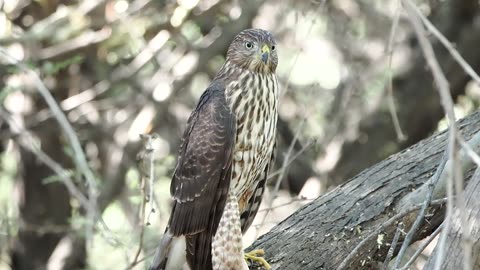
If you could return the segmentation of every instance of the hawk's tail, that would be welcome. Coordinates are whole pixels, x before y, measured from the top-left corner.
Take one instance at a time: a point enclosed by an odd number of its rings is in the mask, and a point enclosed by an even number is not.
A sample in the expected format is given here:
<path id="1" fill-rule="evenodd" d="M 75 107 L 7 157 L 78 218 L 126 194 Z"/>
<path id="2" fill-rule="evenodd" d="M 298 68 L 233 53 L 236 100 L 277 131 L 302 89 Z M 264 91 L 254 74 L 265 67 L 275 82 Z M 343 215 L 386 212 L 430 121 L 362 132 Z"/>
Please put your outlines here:
<path id="1" fill-rule="evenodd" d="M 186 244 L 184 236 L 175 236 L 167 229 L 155 253 L 152 263 L 149 268 L 149 270 L 175 270 L 182 269 L 185 264 L 186 260 Z"/>

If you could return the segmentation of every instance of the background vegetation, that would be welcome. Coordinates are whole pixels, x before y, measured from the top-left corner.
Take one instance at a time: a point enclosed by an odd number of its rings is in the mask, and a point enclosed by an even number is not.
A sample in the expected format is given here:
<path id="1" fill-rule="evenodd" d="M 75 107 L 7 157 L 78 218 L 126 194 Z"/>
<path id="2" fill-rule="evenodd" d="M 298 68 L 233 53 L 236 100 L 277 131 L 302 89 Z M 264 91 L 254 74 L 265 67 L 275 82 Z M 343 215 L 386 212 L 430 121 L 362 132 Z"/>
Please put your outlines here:
<path id="1" fill-rule="evenodd" d="M 246 246 L 302 205 L 344 182 L 362 170 L 447 126 L 437 91 L 412 27 L 399 1 L 349 0 L 312 1 L 163 0 L 0 0 L 0 269 L 144 269 L 162 233 L 169 214 L 169 185 L 182 132 L 190 111 L 223 62 L 228 44 L 240 30 L 251 27 L 269 29 L 278 41 L 279 62 L 278 73 L 282 91 L 281 96 L 277 164 L 270 179 L 271 188 L 263 201 L 264 206 L 245 239 Z M 415 3 L 420 9 L 477 72 L 480 68 L 479 2 L 475 0 L 419 1 Z M 440 64 L 448 79 L 457 118 L 475 111 L 480 100 L 480 89 L 435 37 L 429 36 Z M 158 133 L 151 142 L 141 139 L 139 134 Z M 149 161 L 155 162 L 154 178 L 149 176 Z M 141 152 L 141 165 L 139 170 L 137 155 Z M 420 258 L 415 268 L 423 266 Z"/>

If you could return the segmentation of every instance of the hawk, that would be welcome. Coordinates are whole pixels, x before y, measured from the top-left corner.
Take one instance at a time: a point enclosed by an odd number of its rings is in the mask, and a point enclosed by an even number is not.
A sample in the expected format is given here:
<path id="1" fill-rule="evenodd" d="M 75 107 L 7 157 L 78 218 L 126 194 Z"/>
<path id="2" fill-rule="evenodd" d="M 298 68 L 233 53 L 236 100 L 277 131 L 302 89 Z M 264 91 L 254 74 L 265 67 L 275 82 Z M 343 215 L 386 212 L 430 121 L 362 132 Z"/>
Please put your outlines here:
<path id="1" fill-rule="evenodd" d="M 265 187 L 268 169 L 271 167 L 275 145 L 278 101 L 278 84 L 275 72 L 278 61 L 275 40 L 270 32 L 259 29 L 248 29 L 239 33 L 233 40 L 228 49 L 225 62 L 216 76 L 202 95 L 195 109 L 190 115 L 185 131 L 170 189 L 174 202 L 166 231 L 154 257 L 150 270 L 175 270 L 179 269 L 200 270 L 248 270 L 245 258 L 255 259 L 269 267 L 265 260 L 257 255 L 262 255 L 262 249 L 244 255 L 242 245 L 242 235 L 251 224 L 257 212 Z"/>

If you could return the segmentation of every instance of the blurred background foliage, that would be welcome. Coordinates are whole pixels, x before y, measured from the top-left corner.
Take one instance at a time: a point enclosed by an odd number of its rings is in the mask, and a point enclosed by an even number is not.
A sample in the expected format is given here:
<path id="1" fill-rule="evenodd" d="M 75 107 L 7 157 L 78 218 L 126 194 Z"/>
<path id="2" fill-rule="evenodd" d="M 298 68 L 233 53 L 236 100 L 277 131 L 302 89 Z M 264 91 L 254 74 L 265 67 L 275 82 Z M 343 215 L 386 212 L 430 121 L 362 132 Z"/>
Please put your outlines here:
<path id="1" fill-rule="evenodd" d="M 148 262 L 166 224 L 169 212 L 169 186 L 183 129 L 190 112 L 201 94 L 222 64 L 228 44 L 240 30 L 251 27 L 263 28 L 272 32 L 277 39 L 279 58 L 278 75 L 282 91 L 281 95 L 277 161 L 270 180 L 271 190 L 266 194 L 261 211 L 245 239 L 245 246 L 304 204 L 380 160 L 409 146 L 445 126 L 442 109 L 430 75 L 411 28 L 398 2 L 394 0 L 263 1 L 251 0 L 0 0 L 0 60 L 0 269 L 129 269 L 139 245 L 143 248 L 134 269 L 145 269 L 143 258 Z M 421 9 L 478 72 L 480 61 L 479 3 L 475 0 L 417 0 Z M 97 214 L 102 217 L 91 236 L 84 229 L 92 221 L 85 208 L 67 189 L 64 182 L 31 147 L 39 149 L 65 170 L 77 189 L 92 199 L 86 180 L 74 161 L 75 153 L 52 111 L 39 93 L 36 79 L 6 56 L 5 52 L 38 74 L 65 114 L 79 139 L 97 183 Z M 439 61 L 448 77 L 459 117 L 476 110 L 480 99 L 480 90 L 432 36 L 432 41 Z M 136 161 L 137 154 L 145 148 L 139 134 L 155 133 L 159 135 L 154 141 L 155 178 L 151 203 L 146 205 L 146 217 L 142 218 L 142 174 Z M 393 100 L 402 133 L 395 130 L 392 118 L 389 86 L 391 77 Z M 398 15 L 399 24 L 390 41 L 392 23 Z"/>

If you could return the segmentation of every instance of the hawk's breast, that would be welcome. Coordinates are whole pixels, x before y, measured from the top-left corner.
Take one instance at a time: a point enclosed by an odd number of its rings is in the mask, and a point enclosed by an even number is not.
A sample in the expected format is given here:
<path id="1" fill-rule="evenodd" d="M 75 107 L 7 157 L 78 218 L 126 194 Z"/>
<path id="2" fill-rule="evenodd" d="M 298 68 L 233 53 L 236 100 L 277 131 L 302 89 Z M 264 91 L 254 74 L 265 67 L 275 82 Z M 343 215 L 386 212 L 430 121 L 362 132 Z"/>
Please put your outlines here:
<path id="1" fill-rule="evenodd" d="M 229 102 L 232 110 L 236 116 L 237 122 L 236 143 L 234 147 L 233 158 L 232 178 L 230 187 L 239 199 L 240 212 L 242 212 L 245 204 L 248 200 L 256 187 L 260 175 L 265 169 L 269 161 L 274 147 L 276 131 L 278 96 L 277 78 L 273 74 L 267 75 L 250 72 L 243 75 L 237 80 L 230 82 L 227 86 L 227 91 L 230 95 Z"/>

